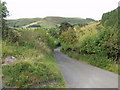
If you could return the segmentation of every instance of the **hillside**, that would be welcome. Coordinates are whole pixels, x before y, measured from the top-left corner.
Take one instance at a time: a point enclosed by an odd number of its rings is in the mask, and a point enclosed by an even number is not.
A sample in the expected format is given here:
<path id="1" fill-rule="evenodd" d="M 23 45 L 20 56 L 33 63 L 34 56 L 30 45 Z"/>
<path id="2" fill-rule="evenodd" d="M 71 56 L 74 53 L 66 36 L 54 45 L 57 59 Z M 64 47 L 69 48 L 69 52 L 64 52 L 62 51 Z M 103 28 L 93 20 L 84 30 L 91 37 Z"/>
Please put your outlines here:
<path id="1" fill-rule="evenodd" d="M 41 18 L 23 18 L 21 19 L 15 19 L 7 20 L 7 24 L 12 27 L 20 27 L 34 22 L 41 20 Z"/>
<path id="2" fill-rule="evenodd" d="M 21 27 L 22 26 L 27 27 L 31 25 L 39 25 L 40 27 L 44 27 L 48 28 L 55 27 L 57 25 L 58 25 L 63 22 L 69 22 L 71 24 L 85 24 L 95 20 L 88 18 L 84 19 L 80 18 L 72 18 L 58 17 L 54 17 L 50 16 L 52 17 L 38 18 L 29 18 L 19 19 L 11 20 L 7 20 L 8 25 L 12 27 Z"/>
<path id="3" fill-rule="evenodd" d="M 62 52 L 63 52 L 69 56 L 76 59 L 93 65 L 98 67 L 112 72 L 119 73 L 118 66 L 118 65 L 120 62 L 120 40 L 118 40 L 120 37 L 119 33 L 120 33 L 118 28 L 119 28 L 120 25 L 119 24 L 120 19 L 118 16 L 118 15 L 120 16 L 118 12 L 119 8 L 115 9 L 110 12 L 104 13 L 102 17 L 101 21 L 97 22 L 93 22 L 83 27 L 81 27 L 77 25 L 74 26 L 74 29 L 70 28 L 62 33 L 60 36 L 62 49 L 61 48 Z M 74 44 L 73 42 L 74 40 Z"/>
<path id="4" fill-rule="evenodd" d="M 101 22 L 103 26 L 109 26 L 113 27 L 118 25 L 118 22 L 120 18 L 117 16 L 120 16 L 118 12 L 120 11 L 120 7 L 116 9 L 109 12 L 103 14 Z M 120 24 L 120 23 L 119 22 L 119 24 Z"/>

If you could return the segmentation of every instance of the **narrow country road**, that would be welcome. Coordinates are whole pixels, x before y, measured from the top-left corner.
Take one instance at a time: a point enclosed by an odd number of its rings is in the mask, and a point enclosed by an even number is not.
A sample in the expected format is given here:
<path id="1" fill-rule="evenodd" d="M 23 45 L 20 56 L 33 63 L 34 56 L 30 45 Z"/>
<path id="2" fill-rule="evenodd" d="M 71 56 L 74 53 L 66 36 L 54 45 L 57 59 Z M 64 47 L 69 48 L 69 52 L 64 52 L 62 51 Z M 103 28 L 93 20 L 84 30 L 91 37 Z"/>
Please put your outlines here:
<path id="1" fill-rule="evenodd" d="M 67 56 L 60 52 L 60 48 L 59 50 L 58 48 L 54 50 L 54 54 L 58 65 L 65 80 L 67 84 L 67 87 L 70 88 L 118 88 L 118 75 L 108 71 L 95 67 L 91 65 L 89 65 L 80 61 L 75 60 Z"/>

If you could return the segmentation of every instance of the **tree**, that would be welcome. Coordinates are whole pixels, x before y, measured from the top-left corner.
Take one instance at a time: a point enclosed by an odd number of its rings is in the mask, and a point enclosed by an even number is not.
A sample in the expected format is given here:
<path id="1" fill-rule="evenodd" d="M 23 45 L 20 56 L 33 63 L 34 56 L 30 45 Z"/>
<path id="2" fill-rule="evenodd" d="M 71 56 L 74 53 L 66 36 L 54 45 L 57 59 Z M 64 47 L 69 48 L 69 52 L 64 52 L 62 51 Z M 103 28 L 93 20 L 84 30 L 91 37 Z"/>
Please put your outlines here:
<path id="1" fill-rule="evenodd" d="M 59 30 L 56 28 L 52 28 L 48 30 L 48 34 L 49 32 L 51 36 L 55 38 L 59 38 Z"/>
<path id="2" fill-rule="evenodd" d="M 2 10 L 2 17 L 4 18 L 8 16 L 9 15 L 9 11 L 8 11 L 6 6 L 6 2 L 0 2 L 0 6 Z"/>
<path id="3" fill-rule="evenodd" d="M 60 31 L 60 39 L 62 46 L 62 48 L 66 49 L 66 50 L 70 48 L 71 48 L 71 45 L 72 47 L 75 43 L 76 45 L 76 43 L 78 40 L 78 39 L 76 35 L 76 31 L 75 31 L 73 26 L 70 24 L 66 22 L 62 23 L 61 22 Z"/>
<path id="4" fill-rule="evenodd" d="M 1 2 L 0 0 L 0 25 L 1 23 L 0 28 L 1 31 L 0 32 L 2 32 L 3 38 L 5 35 L 5 38 L 8 32 L 7 27 L 5 22 L 7 21 L 3 18 L 5 18 L 9 15 L 9 11 L 8 11 L 6 6 L 6 2 Z"/>
<path id="5" fill-rule="evenodd" d="M 74 27 L 70 24 L 66 22 L 65 22 L 61 23 L 61 24 L 59 28 L 60 28 L 60 34 L 63 32 L 67 31 L 70 26 L 71 28 Z"/>
<path id="6" fill-rule="evenodd" d="M 72 45 L 76 43 L 77 42 L 77 38 L 76 33 L 70 26 L 67 31 L 63 32 L 60 36 L 61 42 L 64 43 L 69 44 L 67 45 Z"/>

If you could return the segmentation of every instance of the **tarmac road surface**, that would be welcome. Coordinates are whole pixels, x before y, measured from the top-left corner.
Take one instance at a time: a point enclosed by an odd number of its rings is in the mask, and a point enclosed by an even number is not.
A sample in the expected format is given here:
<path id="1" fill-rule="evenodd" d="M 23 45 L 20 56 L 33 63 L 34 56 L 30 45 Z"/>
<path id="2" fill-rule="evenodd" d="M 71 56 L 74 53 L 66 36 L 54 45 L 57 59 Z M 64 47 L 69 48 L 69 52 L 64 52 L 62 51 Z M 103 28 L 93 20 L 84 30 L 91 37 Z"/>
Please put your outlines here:
<path id="1" fill-rule="evenodd" d="M 91 65 L 89 65 L 80 61 L 75 60 L 67 56 L 61 52 L 59 48 L 58 48 L 54 50 L 54 55 L 56 59 L 58 65 L 65 80 L 67 84 L 67 87 L 70 88 L 118 88 L 118 75 L 108 71 L 95 67 Z"/>

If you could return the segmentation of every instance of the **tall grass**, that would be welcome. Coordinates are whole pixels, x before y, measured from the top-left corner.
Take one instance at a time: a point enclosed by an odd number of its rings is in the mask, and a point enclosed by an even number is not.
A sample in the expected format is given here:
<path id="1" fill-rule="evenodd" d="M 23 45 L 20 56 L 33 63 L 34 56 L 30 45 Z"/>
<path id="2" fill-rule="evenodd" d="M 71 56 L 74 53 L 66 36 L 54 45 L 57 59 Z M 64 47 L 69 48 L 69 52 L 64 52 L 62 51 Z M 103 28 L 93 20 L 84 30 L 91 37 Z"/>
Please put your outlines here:
<path id="1" fill-rule="evenodd" d="M 57 87 L 65 87 L 65 84 L 61 74 L 56 64 L 53 54 L 52 50 L 50 48 L 47 43 L 47 38 L 49 38 L 46 33 L 46 31 L 39 29 L 41 30 L 21 30 L 21 31 L 16 33 L 17 37 L 17 39 L 14 43 L 13 40 L 16 38 L 12 37 L 12 40 L 8 39 L 3 41 L 3 64 L 4 62 L 4 58 L 6 58 L 8 56 L 13 56 L 18 60 L 10 65 L 5 65 L 2 67 L 3 71 L 3 75 L 4 87 L 8 86 L 13 87 L 22 88 L 26 88 L 30 87 L 36 83 L 48 82 L 51 81 L 55 80 L 59 81 L 54 85 L 51 86 L 52 87 L 56 86 Z M 45 87 L 50 87 L 50 84 Z M 38 88 L 44 86 L 37 86 Z"/>

